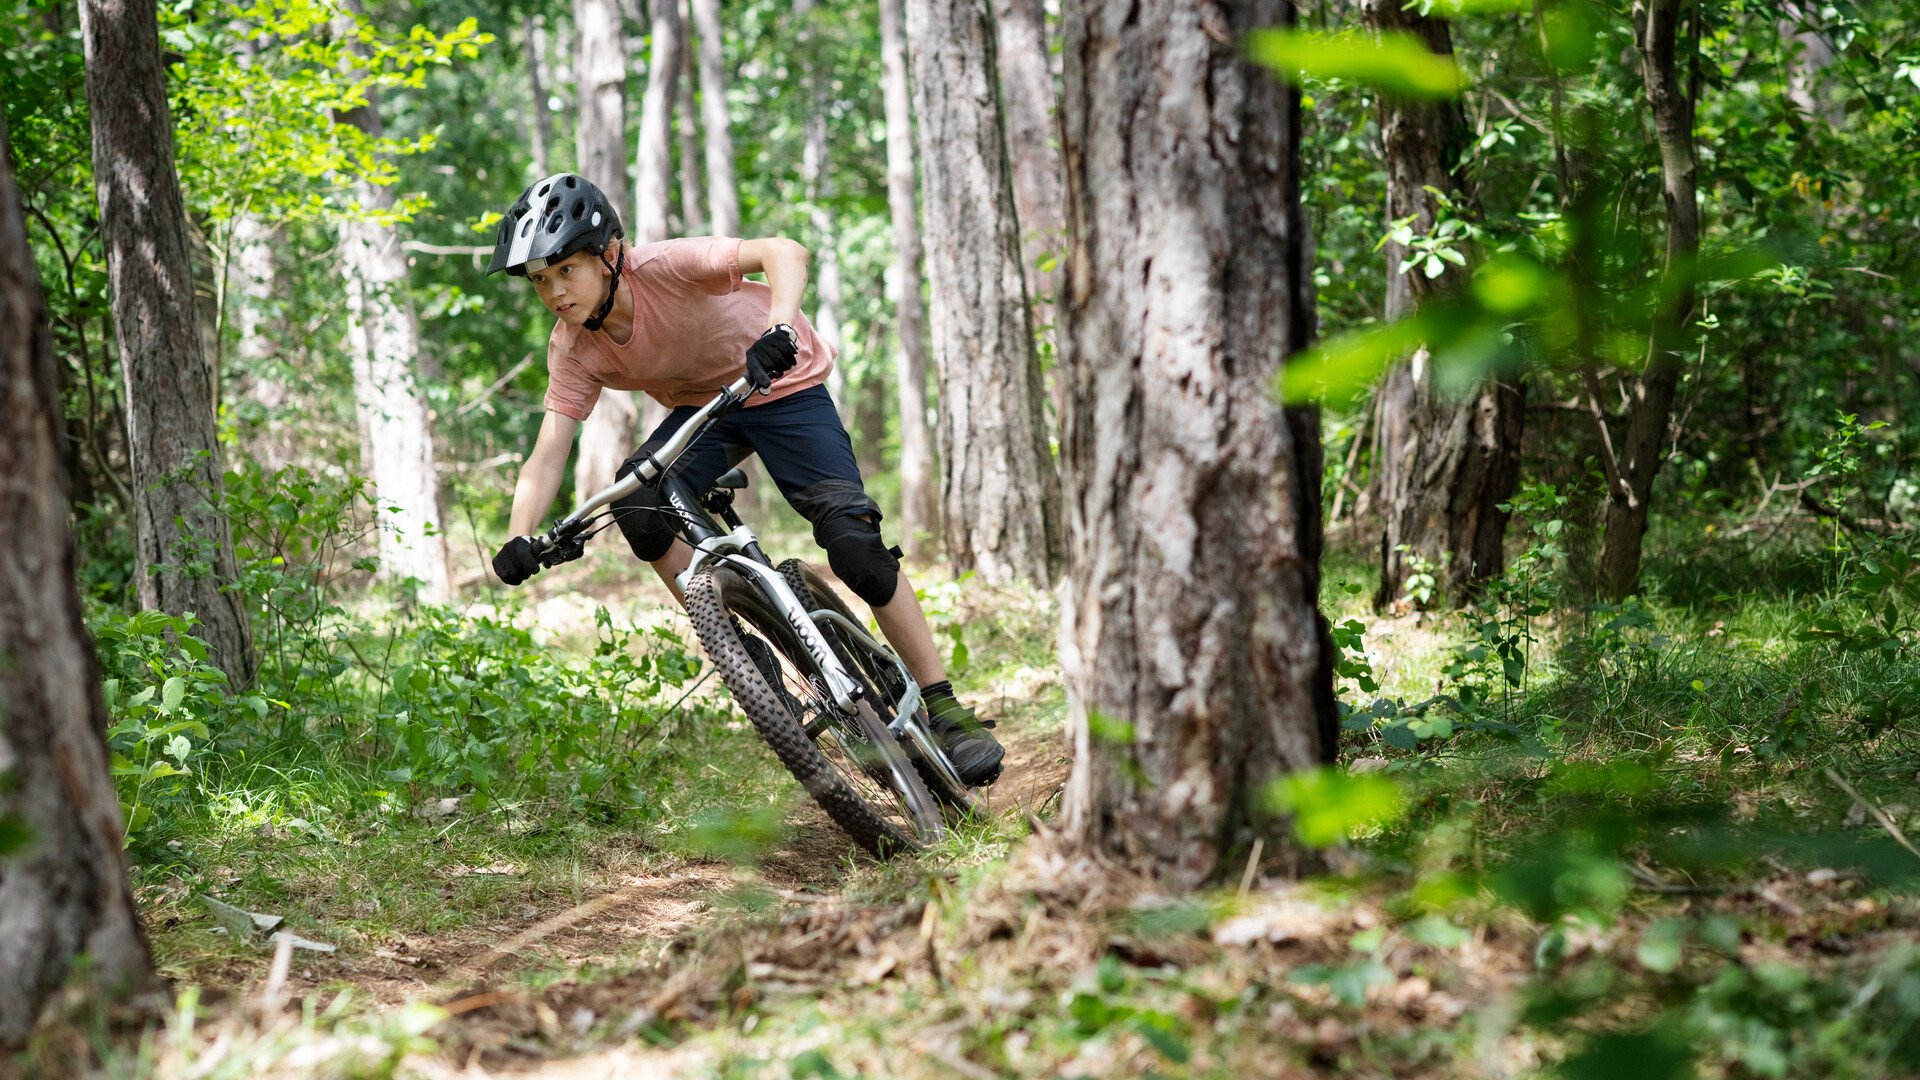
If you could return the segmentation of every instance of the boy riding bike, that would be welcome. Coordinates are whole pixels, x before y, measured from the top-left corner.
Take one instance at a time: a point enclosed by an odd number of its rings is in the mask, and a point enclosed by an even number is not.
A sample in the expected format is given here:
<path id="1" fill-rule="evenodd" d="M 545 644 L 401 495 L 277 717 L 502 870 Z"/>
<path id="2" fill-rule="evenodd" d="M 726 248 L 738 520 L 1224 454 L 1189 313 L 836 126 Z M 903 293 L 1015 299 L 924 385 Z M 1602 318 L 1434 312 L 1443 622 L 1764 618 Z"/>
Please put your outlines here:
<path id="1" fill-rule="evenodd" d="M 807 519 L 836 576 L 866 603 L 923 693 L 933 732 L 966 784 L 989 783 L 999 775 L 1004 750 L 954 694 L 914 591 L 881 535 L 879 506 L 866 495 L 848 435 L 824 386 L 834 355 L 799 310 L 807 278 L 807 250 L 788 239 L 685 238 L 628 248 L 618 214 L 595 184 L 566 172 L 538 181 L 521 194 L 500 225 L 490 269 L 528 278 L 557 322 L 550 337 L 545 419 L 516 482 L 508 541 L 493 559 L 494 572 L 508 585 L 520 585 L 540 568 L 533 537 L 560 488 L 576 433 L 605 387 L 644 392 L 673 411 L 617 472 L 624 478 L 722 388 L 745 374 L 756 393 L 745 407 L 724 417 L 680 459 L 672 472 L 700 491 L 749 454 L 755 454 L 793 508 Z M 676 578 L 693 556 L 660 509 L 658 488 L 644 487 L 613 505 L 617 521 L 636 556 L 649 563 L 681 601 Z M 743 280 L 743 275 L 765 272 L 766 284 Z"/>

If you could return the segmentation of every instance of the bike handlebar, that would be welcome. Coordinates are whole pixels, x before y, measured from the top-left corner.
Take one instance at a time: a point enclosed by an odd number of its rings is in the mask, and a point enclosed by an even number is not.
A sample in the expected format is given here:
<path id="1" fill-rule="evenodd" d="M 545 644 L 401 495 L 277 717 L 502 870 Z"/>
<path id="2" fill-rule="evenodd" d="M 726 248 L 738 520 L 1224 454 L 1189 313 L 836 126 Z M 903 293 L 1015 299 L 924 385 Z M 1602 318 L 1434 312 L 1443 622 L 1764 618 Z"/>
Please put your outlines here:
<path id="1" fill-rule="evenodd" d="M 745 401 L 753 388 L 744 374 L 725 388 L 691 417 L 664 443 L 627 475 L 589 497 L 542 535 L 532 538 L 535 557 L 542 565 L 550 567 L 580 557 L 584 552 L 585 532 L 589 517 L 602 508 L 657 480 L 678 460 L 718 414 Z"/>

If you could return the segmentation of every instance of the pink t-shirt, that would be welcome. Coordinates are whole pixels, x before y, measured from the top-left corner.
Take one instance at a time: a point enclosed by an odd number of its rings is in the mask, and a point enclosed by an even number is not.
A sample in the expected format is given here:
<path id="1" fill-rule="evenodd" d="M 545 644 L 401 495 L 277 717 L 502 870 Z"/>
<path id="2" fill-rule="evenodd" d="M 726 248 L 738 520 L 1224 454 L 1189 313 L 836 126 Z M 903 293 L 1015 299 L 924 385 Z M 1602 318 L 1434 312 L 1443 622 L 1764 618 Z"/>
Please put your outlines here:
<path id="1" fill-rule="evenodd" d="M 588 332 L 557 321 L 550 337 L 545 409 L 584 421 L 592 411 L 603 387 L 644 392 L 668 408 L 703 404 L 744 372 L 746 350 L 766 330 L 771 297 L 769 286 L 741 278 L 738 238 L 701 237 L 675 239 L 629 248 L 621 271 L 635 303 L 631 338 L 618 343 L 605 331 Z M 751 395 L 747 407 L 763 405 L 826 381 L 835 354 L 802 314 L 794 322 L 799 344 L 797 365 L 775 382 L 769 396 Z"/>

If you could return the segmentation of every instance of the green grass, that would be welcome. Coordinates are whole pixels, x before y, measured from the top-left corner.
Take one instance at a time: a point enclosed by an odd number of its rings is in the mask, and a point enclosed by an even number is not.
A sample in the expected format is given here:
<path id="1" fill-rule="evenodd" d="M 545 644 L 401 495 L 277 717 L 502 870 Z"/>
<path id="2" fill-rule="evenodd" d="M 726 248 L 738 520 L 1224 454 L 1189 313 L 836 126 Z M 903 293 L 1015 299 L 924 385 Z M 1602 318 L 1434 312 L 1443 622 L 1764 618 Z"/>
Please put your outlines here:
<path id="1" fill-rule="evenodd" d="M 1639 607 L 1597 609 L 1566 600 L 1532 621 L 1533 643 L 1521 682 L 1481 669 L 1478 699 L 1449 714 L 1465 723 L 1402 748 L 1372 729 L 1347 732 L 1345 758 L 1374 760 L 1405 794 L 1402 814 L 1359 833 L 1314 882 L 1167 900 L 1146 884 L 1104 881 L 1097 902 L 1069 864 L 1031 864 L 1025 818 L 1013 811 L 964 827 L 917 860 L 794 859 L 807 813 L 793 784 L 741 721 L 707 712 L 650 765 L 647 802 L 616 812 L 596 802 L 522 793 L 444 820 L 421 820 L 374 760 L 319 743 L 210 771 L 209 796 L 135 845 L 142 902 L 162 963 L 184 982 L 247 986 L 261 977 L 265 955 L 211 935 L 191 895 L 209 887 L 236 904 L 286 914 L 301 934 L 343 945 L 341 968 L 313 963 L 317 985 L 351 985 L 351 965 L 393 945 L 478 948 L 632 878 L 699 871 L 703 910 L 670 946 L 656 938 L 605 945 L 584 969 L 540 948 L 498 978 L 563 1015 L 590 1004 L 591 1029 L 543 1033 L 549 1051 L 595 1060 L 634 1038 L 630 1012 L 670 976 L 686 980 L 691 1011 L 647 1019 L 637 1030 L 714 1076 L 953 1076 L 958 1059 L 995 1074 L 1239 1076 L 1290 1068 L 1314 1075 L 1387 1076 L 1536 1075 L 1557 1060 L 1596 1070 L 1624 1055 L 1652 1080 L 1665 1060 L 1711 1075 L 1894 1077 L 1920 1067 L 1920 913 L 1911 897 L 1920 867 L 1825 774 L 1830 768 L 1918 835 L 1916 719 L 1881 707 L 1920 688 L 1914 649 L 1854 651 L 1804 634 L 1817 613 L 1860 626 L 1869 599 L 1848 591 L 1861 557 L 1803 543 L 1743 544 L 1661 534 Z M 963 694 L 1016 730 L 1056 732 L 1065 710 L 1053 660 L 1056 610 L 1045 596 L 966 583 L 925 588 L 929 614 Z M 1461 697 L 1447 665 L 1476 640 L 1476 620 L 1453 614 L 1375 618 L 1369 553 L 1335 549 L 1326 560 L 1328 617 L 1360 620 L 1383 698 Z M 794 949 L 899 915 L 863 954 L 846 944 L 814 958 L 816 984 L 788 986 Z M 1280 906 L 1297 933 L 1240 944 L 1230 927 Z M 357 1005 L 309 1033 L 380 1026 Z M 435 1029 L 457 1051 L 474 1028 Z M 1375 697 L 1347 684 L 1342 699 L 1359 708 Z M 504 863 L 511 877 L 454 873 Z"/>

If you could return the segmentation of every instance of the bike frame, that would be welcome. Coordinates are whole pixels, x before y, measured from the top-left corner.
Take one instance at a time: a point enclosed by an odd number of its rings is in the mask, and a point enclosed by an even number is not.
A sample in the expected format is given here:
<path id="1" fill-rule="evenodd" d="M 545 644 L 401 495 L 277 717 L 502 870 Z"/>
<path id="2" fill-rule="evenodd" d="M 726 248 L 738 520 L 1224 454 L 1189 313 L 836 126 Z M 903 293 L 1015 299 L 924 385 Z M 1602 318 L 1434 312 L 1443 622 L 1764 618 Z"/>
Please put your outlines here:
<path id="1" fill-rule="evenodd" d="M 968 791 L 942 748 L 918 719 L 921 702 L 920 688 L 898 656 L 856 623 L 829 609 L 810 611 L 760 549 L 755 534 L 744 523 L 726 531 L 701 506 L 699 495 L 675 477 L 662 484 L 663 494 L 676 511 L 677 529 L 695 550 L 689 566 L 675 577 L 682 594 L 696 572 L 717 563 L 747 574 L 801 642 L 822 673 L 835 706 L 852 715 L 865 692 L 833 652 L 820 627 L 830 624 L 847 633 L 854 643 L 898 670 L 906 693 L 886 705 L 894 713 L 887 725 L 896 737 L 909 738 L 955 793 Z M 695 413 L 663 445 L 647 457 L 632 473 L 587 498 L 538 540 L 538 552 L 566 544 L 582 543 L 590 518 L 609 505 L 660 479 L 728 405 L 746 401 L 751 387 L 743 375 Z"/>

